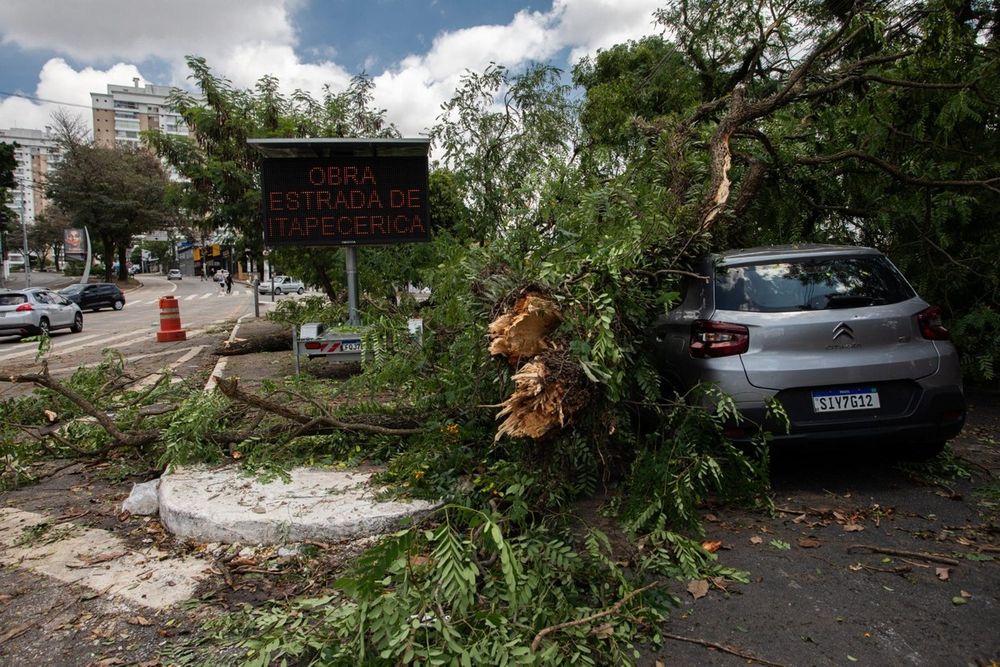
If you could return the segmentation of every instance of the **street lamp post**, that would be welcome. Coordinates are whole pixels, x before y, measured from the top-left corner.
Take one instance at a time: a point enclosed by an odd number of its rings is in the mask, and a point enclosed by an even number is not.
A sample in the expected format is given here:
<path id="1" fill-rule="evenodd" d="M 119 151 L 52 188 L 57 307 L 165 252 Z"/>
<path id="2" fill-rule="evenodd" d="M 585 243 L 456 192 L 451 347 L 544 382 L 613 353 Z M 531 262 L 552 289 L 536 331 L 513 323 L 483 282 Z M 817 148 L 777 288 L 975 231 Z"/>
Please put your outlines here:
<path id="1" fill-rule="evenodd" d="M 23 237 L 23 260 L 26 279 L 26 287 L 31 288 L 31 283 L 30 260 L 28 253 L 28 241 L 26 221 L 26 194 L 27 190 L 22 183 L 20 207 L 20 213 Z"/>

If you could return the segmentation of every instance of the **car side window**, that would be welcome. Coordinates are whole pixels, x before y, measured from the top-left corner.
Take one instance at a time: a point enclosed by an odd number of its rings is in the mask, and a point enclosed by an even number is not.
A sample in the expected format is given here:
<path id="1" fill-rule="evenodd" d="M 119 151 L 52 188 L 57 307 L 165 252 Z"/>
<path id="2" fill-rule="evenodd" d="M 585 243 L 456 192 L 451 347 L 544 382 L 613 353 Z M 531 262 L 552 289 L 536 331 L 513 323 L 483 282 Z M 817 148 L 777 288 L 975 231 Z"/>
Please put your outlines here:
<path id="1" fill-rule="evenodd" d="M 35 300 L 40 303 L 49 304 L 53 303 L 53 301 L 46 292 L 36 292 L 35 295 Z"/>

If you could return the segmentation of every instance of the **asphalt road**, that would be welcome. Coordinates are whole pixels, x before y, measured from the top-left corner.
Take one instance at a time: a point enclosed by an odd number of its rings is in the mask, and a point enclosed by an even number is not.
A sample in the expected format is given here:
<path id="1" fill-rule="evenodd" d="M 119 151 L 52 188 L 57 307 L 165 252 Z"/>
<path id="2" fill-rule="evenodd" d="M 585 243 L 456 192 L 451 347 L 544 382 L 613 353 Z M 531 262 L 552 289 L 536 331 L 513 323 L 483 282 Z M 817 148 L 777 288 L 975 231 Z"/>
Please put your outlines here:
<path id="1" fill-rule="evenodd" d="M 160 276 L 140 275 L 143 287 L 126 292 L 126 306 L 122 311 L 104 310 L 84 313 L 84 330 L 76 334 L 61 330 L 52 334 L 48 359 L 50 370 L 54 375 L 70 373 L 80 366 L 98 363 L 105 347 L 120 350 L 130 361 L 155 358 L 157 365 L 181 366 L 188 360 L 210 348 L 217 336 L 207 334 L 218 333 L 219 325 L 253 313 L 253 296 L 249 286 L 234 283 L 232 294 L 223 294 L 217 283 L 188 278 L 180 281 L 169 281 Z M 24 372 L 37 367 L 36 357 L 37 343 L 20 341 L 17 336 L 0 336 L 0 373 L 7 375 Z M 158 343 L 155 334 L 159 327 L 159 298 L 167 295 L 174 296 L 179 302 L 182 326 L 188 333 L 186 342 Z M 270 296 L 261 296 L 262 316 L 270 305 Z"/>

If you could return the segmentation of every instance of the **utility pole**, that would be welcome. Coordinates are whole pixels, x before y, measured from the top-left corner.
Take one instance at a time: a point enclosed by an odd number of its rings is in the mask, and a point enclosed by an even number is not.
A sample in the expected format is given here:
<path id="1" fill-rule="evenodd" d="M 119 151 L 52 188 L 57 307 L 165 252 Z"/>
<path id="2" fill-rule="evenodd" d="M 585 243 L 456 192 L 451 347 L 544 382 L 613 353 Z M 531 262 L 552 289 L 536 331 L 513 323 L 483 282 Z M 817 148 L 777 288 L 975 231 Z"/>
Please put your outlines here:
<path id="1" fill-rule="evenodd" d="M 30 260 L 28 252 L 28 241 L 26 221 L 26 205 L 27 189 L 22 182 L 21 191 L 20 212 L 23 236 L 23 258 L 26 281 L 26 287 L 31 288 L 31 277 Z"/>

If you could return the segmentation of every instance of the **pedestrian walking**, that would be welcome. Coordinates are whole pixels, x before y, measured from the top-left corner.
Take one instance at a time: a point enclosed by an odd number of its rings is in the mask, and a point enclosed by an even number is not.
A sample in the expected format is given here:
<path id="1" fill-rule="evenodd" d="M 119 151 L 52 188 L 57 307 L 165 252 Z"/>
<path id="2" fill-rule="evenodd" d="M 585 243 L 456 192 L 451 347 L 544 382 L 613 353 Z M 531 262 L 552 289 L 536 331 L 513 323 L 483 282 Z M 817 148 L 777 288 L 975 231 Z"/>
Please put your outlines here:
<path id="1" fill-rule="evenodd" d="M 231 274 L 227 274 L 224 280 L 227 294 L 231 294 L 233 282 Z"/>

